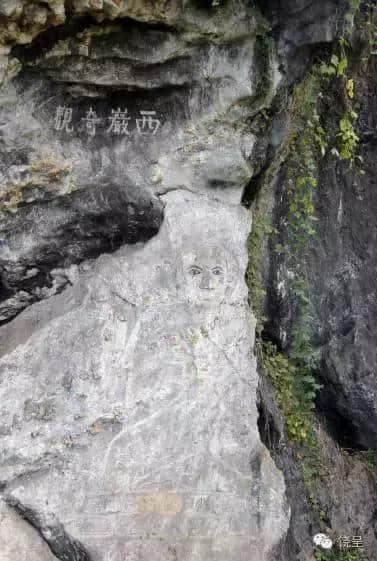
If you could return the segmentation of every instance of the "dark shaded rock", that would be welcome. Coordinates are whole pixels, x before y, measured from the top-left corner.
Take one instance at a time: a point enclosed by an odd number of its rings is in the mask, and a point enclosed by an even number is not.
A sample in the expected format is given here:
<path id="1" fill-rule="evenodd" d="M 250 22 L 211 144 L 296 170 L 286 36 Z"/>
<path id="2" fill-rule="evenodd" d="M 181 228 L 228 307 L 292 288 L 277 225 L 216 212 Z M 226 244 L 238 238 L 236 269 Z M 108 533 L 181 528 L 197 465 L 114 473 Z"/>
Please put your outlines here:
<path id="1" fill-rule="evenodd" d="M 287 497 L 292 509 L 290 526 L 286 536 L 275 553 L 274 559 L 288 561 L 306 560 L 312 555 L 313 549 L 312 537 L 319 532 L 337 536 L 360 536 L 369 559 L 374 560 L 377 520 L 375 508 L 375 498 L 377 494 L 377 480 L 373 470 L 357 457 L 344 453 L 319 423 L 316 427 L 316 435 L 318 442 L 318 453 L 314 449 L 312 454 L 318 454 L 324 471 L 320 479 L 314 474 L 312 484 L 316 490 L 318 502 L 317 506 L 311 505 L 307 486 L 303 483 L 302 458 L 299 447 L 292 445 L 285 436 L 284 420 L 277 406 L 274 390 L 267 380 L 261 378 L 259 386 L 259 427 L 262 439 L 271 452 L 279 468 L 283 471 L 287 487 Z"/>
<path id="2" fill-rule="evenodd" d="M 122 245 L 145 241 L 157 233 L 163 219 L 163 208 L 157 196 L 179 186 L 200 190 L 208 185 L 212 191 L 228 190 L 230 199 L 235 187 L 246 184 L 251 172 L 249 160 L 254 137 L 248 129 L 247 119 L 257 112 L 258 102 L 252 103 L 263 80 L 266 94 L 276 86 L 271 79 L 271 69 L 258 61 L 265 54 L 254 48 L 254 34 L 261 24 L 253 11 L 241 3 L 237 17 L 229 13 L 230 21 L 238 21 L 230 30 L 221 23 L 218 12 L 191 7 L 184 25 L 176 28 L 166 25 L 165 16 L 150 21 L 152 6 L 139 7 L 139 22 L 121 17 L 113 24 L 94 25 L 91 19 L 82 17 L 39 34 L 30 46 L 18 46 L 12 53 L 22 62 L 22 69 L 14 79 L 5 83 L 1 91 L 0 108 L 2 126 L 0 176 L 0 321 L 7 321 L 32 302 L 56 294 L 72 281 L 75 272 L 69 268 L 85 259 L 115 250 Z M 241 100 L 240 108 L 226 118 L 221 126 L 211 124 L 210 119 L 237 104 Z M 153 111 L 155 131 L 148 125 L 140 132 L 142 111 Z M 125 111 L 123 125 L 114 126 L 114 111 Z M 189 123 L 202 118 L 200 135 L 190 130 Z M 225 129 L 232 130 L 235 121 L 237 141 L 227 141 Z M 84 5 L 71 5 L 72 10 L 85 14 Z M 127 7 L 119 6 L 119 16 L 127 15 Z M 58 117 L 59 110 L 66 111 L 67 122 Z M 206 171 L 198 164 L 206 159 Z M 91 129 L 88 115 L 95 119 Z M 169 16 L 178 18 L 173 9 Z"/>
<path id="3" fill-rule="evenodd" d="M 37 288 L 52 287 L 54 279 L 50 270 L 76 264 L 87 258 L 97 256 L 104 252 L 113 251 L 125 243 L 134 243 L 147 240 L 158 232 L 163 216 L 163 206 L 159 200 L 136 186 L 128 185 L 123 186 L 102 182 L 100 185 L 85 186 L 84 190 L 62 197 L 37 203 L 30 210 L 27 206 L 2 221 L 3 242 L 0 251 L 0 269 L 2 289 L 2 299 L 7 301 L 1 307 L 2 312 L 1 321 L 13 316 L 17 308 L 8 299 L 17 294 L 27 304 L 43 295 Z M 57 289 L 67 283 L 63 282 L 57 285 Z"/>
<path id="4" fill-rule="evenodd" d="M 52 553 L 48 545 L 36 529 L 20 515 L 16 511 L 13 507 L 9 506 L 1 499 L 0 506 L 0 541 L 2 549 L 2 556 L 5 558 L 16 558 L 20 561 L 57 561 L 57 559 Z M 9 535 L 13 535 L 17 536 L 17 540 L 11 544 L 9 542 Z"/>
<path id="5" fill-rule="evenodd" d="M 256 3 L 263 13 L 271 23 L 272 29 L 275 35 L 278 36 L 280 41 L 286 48 L 299 47 L 310 44 L 319 44 L 333 41 L 339 35 L 339 25 L 341 25 L 346 11 L 349 7 L 348 1 L 328 0 L 319 3 L 312 0 L 273 0 L 261 1 L 257 0 Z"/>
<path id="6" fill-rule="evenodd" d="M 285 68 L 287 81 L 291 84 L 302 76 L 310 61 L 313 54 L 318 52 L 318 48 L 334 42 L 342 33 L 345 15 L 349 8 L 349 2 L 345 0 L 327 0 L 319 2 L 308 0 L 255 0 L 258 7 L 271 24 L 271 33 L 277 42 L 281 65 Z"/>
<path id="7" fill-rule="evenodd" d="M 81 543 L 69 536 L 66 532 L 63 526 L 52 513 L 49 517 L 40 514 L 27 505 L 23 505 L 17 500 L 10 497 L 6 501 L 8 505 L 12 507 L 39 532 L 57 558 L 63 561 L 91 561 L 90 556 Z"/>
<path id="8" fill-rule="evenodd" d="M 291 445 L 284 435 L 284 422 L 277 408 L 272 389 L 266 381 L 261 382 L 260 428 L 262 436 L 285 474 L 292 512 L 290 529 L 281 554 L 284 559 L 305 559 L 312 554 L 313 546 L 309 538 L 319 531 L 334 535 L 361 535 L 368 559 L 375 559 L 376 521 L 375 506 L 377 493 L 376 474 L 372 464 L 368 465 L 362 459 L 377 449 L 376 302 L 375 280 L 376 258 L 376 203 L 375 178 L 376 144 L 374 130 L 376 126 L 376 61 L 359 37 L 353 38 L 353 52 L 349 52 L 349 76 L 354 80 L 357 93 L 356 111 L 360 114 L 354 128 L 361 141 L 357 152 L 362 158 L 361 165 L 350 166 L 328 150 L 326 156 L 314 158 L 315 174 L 319 182 L 313 190 L 316 234 L 297 250 L 292 237 L 289 185 L 296 177 L 286 162 L 277 167 L 269 194 L 276 233 L 265 244 L 262 271 L 267 289 L 265 312 L 267 319 L 263 335 L 287 355 L 291 351 L 294 331 L 298 324 L 298 300 L 292 289 L 294 279 L 303 278 L 309 300 L 306 323 L 300 327 L 308 330 L 313 348 L 313 374 L 322 387 L 317 395 L 315 425 L 318 455 L 327 475 L 312 479 L 312 497 L 301 472 L 305 467 L 299 445 Z M 321 122 L 326 129 L 331 146 L 337 146 L 340 120 L 347 108 L 335 78 L 324 92 L 317 105 Z M 313 499 L 318 502 L 318 509 L 307 507 Z"/>
<path id="9" fill-rule="evenodd" d="M 377 325 L 376 321 L 377 299 L 374 280 L 377 263 L 375 248 L 377 232 L 375 221 L 377 210 L 377 199 L 375 185 L 377 146 L 370 134 L 375 125 L 376 101 L 373 92 L 375 88 L 376 64 L 372 56 L 367 73 L 368 81 L 355 77 L 359 93 L 360 113 L 357 130 L 361 140 L 360 151 L 363 161 L 364 175 L 332 157 L 322 160 L 319 170 L 318 186 L 314 193 L 314 199 L 318 221 L 316 228 L 317 233 L 309 244 L 303 257 L 302 266 L 308 276 L 309 289 L 314 316 L 311 326 L 313 341 L 320 354 L 318 365 L 318 376 L 324 387 L 319 396 L 318 406 L 324 416 L 333 419 L 328 423 L 340 442 L 350 447 L 365 449 L 370 448 L 377 449 L 377 380 L 376 371 Z M 283 255 L 272 252 L 268 304 L 269 321 L 266 329 L 269 337 L 285 348 L 289 349 L 291 329 L 295 321 L 295 304 L 293 299 L 278 288 L 289 268 Z M 286 177 L 282 171 L 276 193 L 275 224 L 281 224 L 287 214 L 289 202 L 286 189 Z M 286 229 L 281 228 L 280 243 L 289 245 Z M 333 107 L 329 109 L 328 122 L 334 117 Z M 337 117 L 341 118 L 341 106 Z"/>

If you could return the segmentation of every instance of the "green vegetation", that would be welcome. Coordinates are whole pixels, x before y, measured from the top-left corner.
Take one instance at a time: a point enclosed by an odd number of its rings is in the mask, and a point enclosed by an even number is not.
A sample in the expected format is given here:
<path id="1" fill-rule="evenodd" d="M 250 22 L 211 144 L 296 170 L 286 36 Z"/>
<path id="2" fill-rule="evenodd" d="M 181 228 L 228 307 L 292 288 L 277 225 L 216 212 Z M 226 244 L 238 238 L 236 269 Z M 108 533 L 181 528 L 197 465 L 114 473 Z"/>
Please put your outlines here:
<path id="1" fill-rule="evenodd" d="M 337 135 L 339 150 L 339 157 L 344 160 L 348 160 L 352 165 L 354 162 L 356 150 L 359 142 L 359 138 L 354 129 L 354 126 L 358 115 L 354 109 L 353 105 L 355 94 L 355 84 L 353 78 L 347 77 L 346 70 L 348 66 L 348 59 L 346 50 L 349 46 L 348 40 L 342 38 L 339 43 L 341 60 L 345 60 L 343 74 L 340 74 L 343 88 L 343 97 L 345 105 L 345 110 L 343 115 L 339 122 L 339 131 Z"/>
<path id="2" fill-rule="evenodd" d="M 357 117 L 357 113 L 352 110 L 345 112 L 345 113 L 340 121 L 339 126 L 339 131 L 338 135 L 339 139 L 339 154 L 340 158 L 353 162 L 355 150 L 359 142 L 359 138 L 355 132 L 354 128 L 354 124 Z"/>
<path id="3" fill-rule="evenodd" d="M 324 61 L 320 64 L 319 68 L 320 74 L 331 77 L 332 76 L 345 76 L 345 71 L 348 65 L 348 61 L 347 57 L 343 54 L 343 55 L 340 59 L 338 55 L 334 54 L 331 57 L 329 62 Z"/>
<path id="4" fill-rule="evenodd" d="M 321 85 L 321 81 L 317 71 L 313 71 L 295 89 L 290 110 L 291 119 L 286 142 L 281 156 L 284 160 L 287 199 L 288 207 L 286 231 L 280 239 L 285 239 L 285 244 L 274 243 L 276 253 L 284 257 L 285 267 L 294 273 L 286 279 L 287 291 L 295 304 L 295 321 L 289 351 L 285 354 L 281 353 L 270 343 L 259 343 L 259 357 L 263 370 L 274 386 L 278 402 L 284 415 L 287 438 L 297 446 L 296 453 L 300 463 L 303 479 L 308 492 L 308 499 L 315 510 L 320 512 L 320 507 L 316 500 L 314 489 L 315 480 L 324 475 L 315 435 L 314 426 L 315 421 L 313 413 L 315 396 L 319 387 L 313 375 L 314 351 L 311 342 L 311 331 L 312 317 L 310 311 L 310 301 L 305 273 L 303 269 L 304 257 L 308 243 L 315 234 L 315 211 L 312 199 L 314 190 L 317 186 L 317 162 L 324 156 L 327 146 L 327 135 L 321 124 L 317 109 Z M 274 242 L 276 232 L 263 220 L 259 220 L 256 240 L 267 233 Z M 254 287 L 253 299 L 259 291 Z M 268 173 L 265 180 L 271 180 Z M 264 201 L 269 200 L 264 194 Z"/>
<path id="5" fill-rule="evenodd" d="M 361 2 L 361 0 L 348 0 L 348 12 L 345 16 L 345 21 L 344 32 L 346 36 L 351 36 L 352 32 L 353 32 L 354 24 L 355 17 L 359 10 Z"/>
<path id="6" fill-rule="evenodd" d="M 271 224 L 269 208 L 269 189 L 281 166 L 296 149 L 295 143 L 304 129 L 313 124 L 302 116 L 308 109 L 307 105 L 308 101 L 307 94 L 310 89 L 307 83 L 313 81 L 311 76 L 297 87 L 290 110 L 291 120 L 285 140 L 275 158 L 263 175 L 257 196 L 253 204 L 253 227 L 248 241 L 249 261 L 246 276 L 249 289 L 250 304 L 258 320 L 257 331 L 261 333 L 264 325 L 263 307 L 265 291 L 261 281 L 261 271 L 263 247 L 264 241 L 272 234 L 278 234 Z M 308 207 L 304 191 L 307 184 L 305 180 L 297 194 L 297 198 L 291 209 L 298 231 L 300 227 L 302 212 L 313 211 L 312 206 Z M 323 130 L 320 126 L 313 126 L 313 133 L 316 144 L 324 147 Z M 283 252 L 288 248 L 275 244 L 276 251 Z M 310 98 L 309 104 L 314 102 L 315 92 Z M 308 184 L 313 184 L 310 177 Z M 296 203 L 297 209 L 293 208 Z"/>
<path id="7" fill-rule="evenodd" d="M 296 125 L 286 163 L 287 194 L 289 203 L 287 217 L 286 247 L 276 247 L 276 252 L 285 254 L 285 265 L 293 273 L 287 281 L 287 289 L 295 304 L 295 322 L 292 332 L 292 339 L 288 355 L 289 360 L 295 369 L 296 398 L 300 402 L 301 424 L 306 427 L 304 432 L 307 436 L 301 439 L 304 443 L 310 434 L 308 426 L 317 389 L 312 373 L 314 364 L 314 350 L 311 343 L 311 327 L 313 319 L 311 315 L 308 285 L 303 267 L 308 244 L 316 232 L 314 226 L 316 220 L 313 200 L 313 192 L 317 185 L 316 173 L 318 160 L 322 158 L 327 146 L 326 133 L 320 122 L 317 110 L 320 88 L 320 82 L 314 71 L 296 88 L 294 102 Z"/>
<path id="8" fill-rule="evenodd" d="M 377 471 L 377 452 L 371 449 L 367 449 L 369 450 L 359 452 L 357 456 L 373 470 Z"/>
<path id="9" fill-rule="evenodd" d="M 267 210 L 268 206 L 266 197 L 260 196 L 254 208 L 253 219 L 253 227 L 248 239 L 248 251 L 249 259 L 246 274 L 246 278 L 249 289 L 249 303 L 253 310 L 257 318 L 257 326 L 256 328 L 258 336 L 260 336 L 266 319 L 263 314 L 263 306 L 266 293 L 261 281 L 262 249 L 263 242 L 266 238 L 272 232 Z"/>
<path id="10" fill-rule="evenodd" d="M 303 81 L 296 86 L 289 110 L 290 120 L 286 138 L 279 153 L 264 175 L 258 197 L 253 206 L 254 225 L 249 241 L 249 253 L 250 257 L 247 279 L 250 291 L 251 305 L 258 318 L 258 333 L 262 334 L 264 321 L 263 310 L 265 292 L 261 282 L 261 273 L 263 246 L 269 238 L 278 257 L 283 260 L 285 269 L 292 273 L 285 278 L 286 288 L 294 309 L 294 321 L 289 348 L 283 355 L 270 343 L 259 341 L 257 345 L 259 360 L 264 372 L 275 388 L 277 400 L 284 416 L 287 437 L 294 445 L 294 450 L 300 465 L 310 504 L 319 517 L 325 516 L 317 499 L 315 490 L 319 480 L 326 475 L 316 438 L 315 430 L 314 401 L 319 387 L 313 375 L 316 361 L 315 351 L 312 345 L 312 330 L 313 320 L 305 268 L 305 256 L 311 240 L 316 233 L 315 225 L 316 220 L 313 196 L 318 183 L 318 167 L 321 160 L 328 152 L 335 133 L 327 130 L 321 119 L 318 108 L 323 91 L 333 76 L 347 80 L 350 99 L 353 94 L 353 85 L 345 76 L 347 64 L 341 57 L 332 57 L 325 72 L 323 63 L 315 65 Z M 269 220 L 269 188 L 283 162 L 286 188 L 284 192 L 287 198 L 287 225 L 276 240 L 276 232 Z"/>
<path id="11" fill-rule="evenodd" d="M 342 550 L 336 549 L 331 551 L 315 550 L 314 555 L 316 561 L 367 561 L 367 559 L 364 555 L 361 550 Z"/>
<path id="12" fill-rule="evenodd" d="M 364 22 L 362 28 L 364 35 L 369 47 L 369 55 L 377 55 L 377 7 L 375 3 L 370 2 L 366 4 L 367 14 Z"/>
<path id="13" fill-rule="evenodd" d="M 335 146 L 332 151 L 332 154 L 337 156 L 343 160 L 347 160 L 352 166 L 354 163 L 359 142 L 359 138 L 355 131 L 355 125 L 358 115 L 354 109 L 355 87 L 355 83 L 353 78 L 347 75 L 347 70 L 349 66 L 347 51 L 350 47 L 349 43 L 345 38 L 341 38 L 337 48 L 338 54 L 334 53 L 328 62 L 322 62 L 319 66 L 319 73 L 329 80 L 337 77 L 343 93 L 344 112 L 339 121 L 339 128 L 336 137 L 337 141 Z"/>
<path id="14" fill-rule="evenodd" d="M 254 226 L 249 242 L 250 259 L 247 274 L 251 303 L 259 322 L 259 334 L 263 329 L 263 305 L 265 293 L 260 277 L 261 258 L 263 244 L 268 236 L 273 243 L 275 232 L 268 218 L 268 186 L 282 161 L 284 165 L 286 188 L 285 192 L 288 200 L 287 225 L 285 231 L 279 234 L 279 243 L 274 243 L 276 253 L 284 257 L 284 266 L 292 273 L 285 279 L 287 291 L 293 301 L 295 318 L 289 350 L 284 356 L 269 344 L 262 343 L 260 357 L 265 371 L 277 390 L 277 398 L 285 416 L 287 435 L 290 440 L 314 447 L 313 419 L 314 398 L 319 387 L 315 382 L 313 371 L 315 364 L 315 351 L 311 344 L 313 318 L 311 312 L 308 284 L 304 268 L 306 252 L 312 238 L 316 233 L 315 224 L 316 220 L 313 195 L 318 183 L 317 171 L 319 162 L 327 153 L 331 144 L 336 141 L 338 148 L 330 152 L 353 163 L 358 139 L 353 127 L 357 115 L 350 106 L 354 96 L 354 81 L 347 76 L 348 61 L 345 50 L 345 42 L 341 40 L 339 55 L 333 54 L 328 63 L 317 64 L 307 76 L 295 89 L 290 109 L 290 126 L 280 155 L 266 173 L 259 196 L 254 206 Z M 333 78 L 340 79 L 344 87 L 346 110 L 339 122 L 339 132 L 327 131 L 318 112 L 318 105 L 323 91 Z"/>
<path id="15" fill-rule="evenodd" d="M 284 414 L 286 425 L 287 436 L 290 440 L 301 443 L 312 444 L 314 436 L 312 426 L 312 419 L 313 399 L 318 388 L 313 378 L 302 363 L 288 358 L 281 353 L 269 342 L 265 342 L 261 344 L 261 358 L 264 370 L 268 377 L 272 382 L 277 392 L 277 400 Z"/>
<path id="16" fill-rule="evenodd" d="M 313 402 L 316 392 L 319 388 L 306 364 L 299 359 L 288 358 L 283 354 L 278 352 L 276 348 L 270 343 L 258 343 L 258 355 L 265 374 L 273 384 L 276 391 L 277 401 L 284 415 L 286 432 L 290 441 L 296 445 L 296 458 L 300 464 L 302 476 L 307 492 L 309 502 L 319 517 L 324 517 L 325 513 L 321 509 L 320 505 L 316 497 L 315 486 L 319 478 L 324 478 L 326 473 L 317 443 L 314 427 Z"/>
<path id="17" fill-rule="evenodd" d="M 313 318 L 305 264 L 308 250 L 316 233 L 316 219 L 313 198 L 318 186 L 320 163 L 323 158 L 338 158 L 348 163 L 350 167 L 362 162 L 357 153 L 359 140 L 355 127 L 358 116 L 356 99 L 357 93 L 356 80 L 352 71 L 352 48 L 348 38 L 352 32 L 359 5 L 359 0 L 351 0 L 343 38 L 336 44 L 327 61 L 318 61 L 300 84 L 296 85 L 287 110 L 288 125 L 284 140 L 274 159 L 252 187 L 253 229 L 248 241 L 249 255 L 247 278 L 251 306 L 258 320 L 256 348 L 260 367 L 275 388 L 276 398 L 284 417 L 286 433 L 300 467 L 309 502 L 315 514 L 321 519 L 326 518 L 325 506 L 319 502 L 317 490 L 321 480 L 325 483 L 327 469 L 316 436 L 316 418 L 313 411 L 316 394 L 320 388 L 314 377 L 317 360 L 316 351 L 312 344 Z M 288 295 L 293 318 L 293 323 L 288 344 L 283 352 L 269 342 L 263 341 L 265 292 L 263 281 L 264 258 L 268 245 L 275 251 L 275 259 L 283 271 L 284 292 Z M 277 178 L 285 183 L 281 192 L 287 220 L 278 233 L 271 221 L 271 207 L 272 191 Z M 366 558 L 358 551 L 335 551 L 329 552 L 316 551 L 316 559 L 320 561 L 361 561 Z M 377 454 L 369 451 L 362 454 L 369 467 L 377 469 Z M 376 27 L 368 30 L 377 55 L 377 14 Z M 339 102 L 335 110 L 326 115 L 335 94 Z"/>
<path id="18" fill-rule="evenodd" d="M 268 196 L 270 186 L 284 161 L 288 169 L 288 191 L 291 198 L 288 219 L 295 247 L 288 247 L 275 243 L 275 250 L 279 253 L 296 254 L 298 247 L 304 247 L 308 240 L 315 232 L 313 225 L 315 219 L 312 201 L 312 192 L 318 182 L 314 174 L 316 167 L 314 154 L 320 157 L 324 155 L 327 146 L 326 133 L 320 123 L 316 108 L 320 91 L 320 80 L 315 72 L 309 74 L 303 82 L 296 87 L 289 112 L 290 116 L 289 128 L 281 148 L 268 169 L 264 172 L 257 197 L 253 204 L 253 229 L 248 241 L 249 255 L 249 262 L 246 276 L 249 288 L 250 304 L 257 316 L 259 334 L 263 329 L 263 304 L 265 292 L 261 282 L 261 272 L 263 244 L 269 235 L 277 233 L 271 224 L 270 218 Z M 298 296 L 302 290 L 302 283 L 297 280 L 295 290 Z M 306 295 L 302 293 L 302 299 L 306 301 Z"/>

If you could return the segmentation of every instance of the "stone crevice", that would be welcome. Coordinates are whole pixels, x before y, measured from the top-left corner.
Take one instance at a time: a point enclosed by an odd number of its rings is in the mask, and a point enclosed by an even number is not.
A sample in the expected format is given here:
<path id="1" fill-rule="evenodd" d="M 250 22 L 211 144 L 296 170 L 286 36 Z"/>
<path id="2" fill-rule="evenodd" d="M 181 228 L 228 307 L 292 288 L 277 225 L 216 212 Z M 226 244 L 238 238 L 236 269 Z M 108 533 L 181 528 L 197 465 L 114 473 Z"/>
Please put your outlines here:
<path id="1" fill-rule="evenodd" d="M 15 498 L 7 495 L 5 499 L 6 504 L 11 507 L 25 520 L 35 528 L 49 547 L 52 553 L 61 561 L 93 561 L 88 552 L 80 542 L 74 539 L 65 531 L 64 527 L 53 514 L 45 515 L 38 512 L 29 506 L 22 504 L 22 502 Z"/>

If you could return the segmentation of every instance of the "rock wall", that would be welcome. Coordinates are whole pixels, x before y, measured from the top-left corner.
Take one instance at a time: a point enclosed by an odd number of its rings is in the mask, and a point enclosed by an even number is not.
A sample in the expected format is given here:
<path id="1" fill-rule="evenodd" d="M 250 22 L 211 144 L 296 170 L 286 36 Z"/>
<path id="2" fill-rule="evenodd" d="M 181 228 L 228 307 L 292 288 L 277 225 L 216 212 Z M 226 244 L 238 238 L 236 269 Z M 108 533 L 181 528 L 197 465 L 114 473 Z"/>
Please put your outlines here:
<path id="1" fill-rule="evenodd" d="M 341 534 L 362 536 L 368 561 L 375 560 L 377 474 L 362 458 L 376 450 L 373 293 L 373 190 L 375 61 L 364 32 L 373 30 L 368 3 L 298 0 L 184 0 L 92 0 L 51 1 L 11 0 L 0 5 L 0 285 L 0 493 L 0 560 L 132 561 L 346 561 L 338 547 L 331 552 L 314 551 L 313 535 L 321 530 L 335 541 Z M 301 154 L 299 138 L 307 139 L 307 130 L 315 131 L 309 173 L 319 183 L 309 200 L 319 232 L 296 251 L 292 225 L 292 167 L 308 166 L 306 148 Z M 338 153 L 339 120 L 357 102 L 360 159 L 351 168 Z M 292 358 L 295 335 L 303 325 L 294 280 L 304 278 L 309 315 L 305 318 L 306 356 Z M 312 398 L 279 393 L 284 375 L 292 385 L 292 370 L 309 382 Z M 293 399 L 306 424 L 299 440 L 293 438 L 289 407 Z M 263 348 L 275 349 L 273 373 L 268 374 Z M 347 72 L 339 70 L 341 52 L 349 57 Z M 314 75 L 322 87 L 313 91 L 305 87 Z M 365 561 L 354 550 L 349 561 Z"/>
<path id="2" fill-rule="evenodd" d="M 5 423 L 2 481 L 7 481 L 6 500 L 27 517 L 37 517 L 40 532 L 53 534 L 47 539 L 53 552 L 60 558 L 75 559 L 75 541 L 79 542 L 90 559 L 241 559 L 247 556 L 264 560 L 268 551 L 280 540 L 287 526 L 284 501 L 284 481 L 259 438 L 257 427 L 256 395 L 257 377 L 252 352 L 253 322 L 247 304 L 247 292 L 242 273 L 246 266 L 245 240 L 251 223 L 245 209 L 179 190 L 164 196 L 165 218 L 158 235 L 146 244 L 126 248 L 98 260 L 73 286 L 54 298 L 30 308 L 4 328 L 18 334 L 29 317 L 39 319 L 18 344 L 10 335 L 2 362 L 4 403 L 11 403 Z M 54 535 L 57 524 L 62 524 L 68 538 L 62 543 Z M 12 380 L 17 373 L 17 405 Z"/>
<path id="3" fill-rule="evenodd" d="M 251 154 L 255 137 L 247 123 L 257 111 L 257 92 L 261 82 L 267 80 L 267 93 L 277 85 L 263 74 L 267 66 L 261 58 L 256 35 L 261 25 L 242 3 L 237 14 L 229 7 L 226 14 L 192 9 L 181 22 L 183 29 L 167 28 L 163 19 L 148 26 L 128 20 L 116 25 L 106 21 L 101 27 L 80 18 L 65 27 L 47 31 L 17 55 L 23 60 L 22 72 L 3 86 L 1 104 L 5 130 L 2 151 L 2 224 L 1 257 L 2 271 L 1 318 L 4 322 L 29 304 L 61 289 L 75 274 L 60 271 L 83 260 L 117 248 L 122 244 L 147 240 L 157 232 L 162 222 L 163 206 L 158 195 L 180 188 L 237 203 L 253 169 Z M 231 26 L 221 23 L 224 15 Z M 149 18 L 146 4 L 144 18 Z"/>
<path id="4" fill-rule="evenodd" d="M 375 456 L 376 450 L 375 331 L 374 246 L 375 234 L 374 221 L 375 197 L 374 189 L 375 143 L 375 58 L 368 32 L 375 33 L 375 7 L 361 6 L 345 50 L 335 42 L 332 53 L 324 51 L 315 60 L 310 73 L 296 92 L 296 113 L 301 113 L 297 133 L 279 165 L 272 159 L 268 187 L 263 187 L 273 231 L 265 234 L 261 270 L 266 296 L 262 307 L 266 318 L 262 337 L 275 345 L 281 355 L 305 367 L 302 375 L 309 375 L 309 383 L 318 384 L 312 404 L 315 413 L 311 420 L 315 441 L 287 438 L 286 420 L 276 405 L 276 394 L 270 377 L 264 377 L 260 385 L 260 424 L 263 437 L 285 475 L 292 512 L 290 530 L 282 555 L 289 559 L 311 558 L 314 546 L 307 536 L 321 530 L 339 543 L 340 536 L 360 536 L 364 545 L 364 552 L 347 551 L 351 559 L 376 559 L 376 521 L 375 510 L 377 487 Z M 358 141 L 352 158 L 339 157 L 343 140 L 341 121 L 349 119 Z M 347 67 L 345 75 L 326 76 L 328 60 L 343 53 Z M 330 559 L 342 559 L 347 553 L 338 549 Z M 353 85 L 355 95 L 350 97 L 344 89 L 347 83 Z M 310 392 L 314 386 L 302 384 L 300 390 Z M 299 405 L 303 421 L 305 408 L 303 399 Z"/>
<path id="5" fill-rule="evenodd" d="M 242 2 L 221 8 L 173 4 L 136 3 L 112 13 L 113 3 L 105 3 L 103 16 L 98 9 L 97 20 L 110 16 L 117 20 L 100 24 L 82 17 L 90 8 L 73 4 L 64 26 L 44 31 L 64 9 L 41 18 L 50 9 L 46 4 L 36 13 L 30 4 L 6 14 L 22 35 L 9 38 L 20 44 L 36 36 L 30 47 L 14 47 L 9 59 L 18 59 L 22 66 L 13 78 L 6 73 L 1 95 L 2 123 L 1 283 L 1 334 L 2 412 L 1 475 L 8 525 L 17 524 L 16 515 L 33 525 L 58 559 L 104 561 L 267 560 L 288 529 L 289 517 L 284 481 L 258 434 L 256 396 L 258 381 L 253 353 L 255 321 L 249 307 L 245 275 L 251 212 L 241 206 L 243 190 L 254 170 L 252 154 L 256 136 L 249 126 L 261 104 L 270 103 L 280 78 L 271 51 L 263 46 L 259 36 L 264 24 L 260 14 Z M 9 561 L 15 535 L 8 536 L 2 559 Z"/>

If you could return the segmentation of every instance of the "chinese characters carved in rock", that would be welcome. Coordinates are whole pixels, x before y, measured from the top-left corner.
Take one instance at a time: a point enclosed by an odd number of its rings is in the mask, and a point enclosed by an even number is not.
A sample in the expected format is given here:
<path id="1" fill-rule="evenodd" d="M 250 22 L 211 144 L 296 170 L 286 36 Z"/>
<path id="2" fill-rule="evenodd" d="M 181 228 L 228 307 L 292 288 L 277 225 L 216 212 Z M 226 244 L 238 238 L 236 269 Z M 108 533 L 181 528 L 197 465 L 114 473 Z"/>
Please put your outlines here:
<path id="1" fill-rule="evenodd" d="M 129 128 L 130 122 L 132 118 L 129 114 L 127 108 L 123 109 L 119 108 L 111 110 L 111 115 L 105 118 L 99 117 L 96 111 L 91 107 L 79 121 L 84 122 L 84 127 L 87 134 L 93 137 L 96 135 L 98 127 L 103 127 L 104 123 L 108 122 L 105 130 L 106 134 L 131 137 L 132 132 Z M 139 117 L 135 119 L 136 129 L 137 134 L 143 136 L 151 134 L 156 134 L 161 125 L 161 121 L 156 116 L 156 111 L 152 110 L 140 110 Z M 61 131 L 68 133 L 74 132 L 73 117 L 73 109 L 65 106 L 58 106 L 56 110 L 54 121 L 54 130 Z"/>

